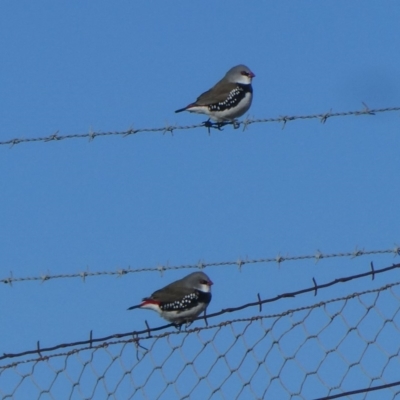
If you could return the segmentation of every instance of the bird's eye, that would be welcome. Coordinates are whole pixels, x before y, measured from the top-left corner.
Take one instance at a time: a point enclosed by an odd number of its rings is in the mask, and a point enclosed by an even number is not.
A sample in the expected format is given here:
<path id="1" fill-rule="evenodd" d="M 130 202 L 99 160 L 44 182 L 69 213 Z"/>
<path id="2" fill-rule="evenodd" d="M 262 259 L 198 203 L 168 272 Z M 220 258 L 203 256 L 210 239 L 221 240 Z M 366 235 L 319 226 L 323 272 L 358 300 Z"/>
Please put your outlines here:
<path id="1" fill-rule="evenodd" d="M 204 280 L 200 280 L 200 283 L 206 285 L 208 284 L 208 281 Z"/>
<path id="2" fill-rule="evenodd" d="M 249 76 L 250 75 L 249 72 L 245 71 L 241 71 L 241 74 L 245 76 Z"/>

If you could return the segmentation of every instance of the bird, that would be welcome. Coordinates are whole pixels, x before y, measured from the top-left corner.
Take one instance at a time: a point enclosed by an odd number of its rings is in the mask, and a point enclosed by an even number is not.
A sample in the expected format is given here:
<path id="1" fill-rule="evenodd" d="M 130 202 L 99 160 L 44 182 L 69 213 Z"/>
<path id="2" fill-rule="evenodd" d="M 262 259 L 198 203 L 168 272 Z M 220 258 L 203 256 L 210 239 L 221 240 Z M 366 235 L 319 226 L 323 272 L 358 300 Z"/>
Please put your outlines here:
<path id="1" fill-rule="evenodd" d="M 211 300 L 211 286 L 213 283 L 209 277 L 203 272 L 194 272 L 179 280 L 175 281 L 151 294 L 151 296 L 143 298 L 141 303 L 137 305 L 127 308 L 131 310 L 139 308 L 144 309 L 149 309 L 157 312 L 164 319 L 172 323 L 179 328 L 185 323 L 187 328 L 204 310 L 205 311 Z"/>
<path id="2" fill-rule="evenodd" d="M 183 108 L 176 110 L 175 113 L 186 111 L 193 113 L 204 114 L 221 126 L 233 121 L 248 111 L 251 105 L 253 96 L 252 79 L 256 76 L 247 66 L 240 64 L 230 69 L 221 80 L 214 85 L 211 89 L 201 94 L 196 101 Z M 211 125 L 213 124 L 208 121 L 204 123 L 207 127 L 207 122 Z"/>

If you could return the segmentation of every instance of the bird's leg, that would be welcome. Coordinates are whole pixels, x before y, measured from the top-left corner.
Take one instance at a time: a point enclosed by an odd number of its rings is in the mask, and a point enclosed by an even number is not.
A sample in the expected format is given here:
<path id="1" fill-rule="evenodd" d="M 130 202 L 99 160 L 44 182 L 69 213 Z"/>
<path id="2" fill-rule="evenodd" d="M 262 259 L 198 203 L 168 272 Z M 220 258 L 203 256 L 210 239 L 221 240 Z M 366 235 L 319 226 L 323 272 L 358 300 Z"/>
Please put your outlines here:
<path id="1" fill-rule="evenodd" d="M 238 129 L 240 126 L 240 122 L 235 119 L 232 121 L 233 127 L 234 129 Z"/>
<path id="2" fill-rule="evenodd" d="M 221 128 L 229 123 L 227 122 L 217 122 L 214 124 L 214 128 L 215 128 L 221 131 L 224 130 Z"/>
<path id="3" fill-rule="evenodd" d="M 180 333 L 183 323 L 179 323 L 181 324 L 174 324 L 175 326 L 178 330 Z"/>
<path id="4" fill-rule="evenodd" d="M 204 126 L 208 129 L 208 133 L 210 136 L 210 128 L 213 128 L 221 131 L 223 126 L 224 126 L 228 123 L 224 122 L 213 122 L 209 119 L 201 124 Z"/>
<path id="5" fill-rule="evenodd" d="M 185 329 L 187 330 L 190 325 L 191 325 L 193 321 L 191 321 L 187 320 L 186 322 Z"/>
<path id="6" fill-rule="evenodd" d="M 202 125 L 203 125 L 207 128 L 208 132 L 208 135 L 210 135 L 210 128 L 213 127 L 213 123 L 212 123 L 209 118 L 208 120 L 202 123 Z"/>

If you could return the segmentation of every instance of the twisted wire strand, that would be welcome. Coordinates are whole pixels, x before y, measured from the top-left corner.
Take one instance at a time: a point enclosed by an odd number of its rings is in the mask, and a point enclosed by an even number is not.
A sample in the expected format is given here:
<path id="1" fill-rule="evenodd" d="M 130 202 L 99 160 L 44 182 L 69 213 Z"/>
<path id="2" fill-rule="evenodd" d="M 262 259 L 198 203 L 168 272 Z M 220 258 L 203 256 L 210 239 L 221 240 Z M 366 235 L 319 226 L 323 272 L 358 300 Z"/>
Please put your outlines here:
<path id="1" fill-rule="evenodd" d="M 120 277 L 130 273 L 157 272 L 163 274 L 164 271 L 187 269 L 197 269 L 201 270 L 207 267 L 220 267 L 235 266 L 240 269 L 246 265 L 252 265 L 264 263 L 276 263 L 279 265 L 284 262 L 289 261 L 314 260 L 317 262 L 324 259 L 337 258 L 354 258 L 369 255 L 377 255 L 392 254 L 395 256 L 400 255 L 400 247 L 396 246 L 393 248 L 372 250 L 356 249 L 348 252 L 324 253 L 318 251 L 314 254 L 294 256 L 285 256 L 279 255 L 275 257 L 252 259 L 244 259 L 230 260 L 218 262 L 204 262 L 200 261 L 196 264 L 185 264 L 173 266 L 164 265 L 160 265 L 156 267 L 146 267 L 134 269 L 129 268 L 119 268 L 115 270 L 93 271 L 88 270 L 75 273 L 55 274 L 43 274 L 39 276 L 15 277 L 12 274 L 8 277 L 0 279 L 0 283 L 11 285 L 16 282 L 37 281 L 43 282 L 56 279 L 81 278 L 84 282 L 87 277 L 114 276 Z"/>
<path id="2" fill-rule="evenodd" d="M 137 129 L 131 128 L 125 131 L 95 132 L 91 130 L 87 133 L 59 135 L 59 130 L 50 135 L 38 137 L 24 138 L 16 138 L 0 141 L 0 145 L 7 145 L 12 146 L 23 143 L 45 142 L 58 141 L 69 139 L 80 139 L 85 138 L 92 142 L 96 137 L 115 136 L 120 136 L 124 137 L 141 133 L 172 133 L 178 130 L 187 130 L 203 128 L 209 129 L 203 122 L 202 124 L 184 125 L 167 125 L 163 127 L 153 128 L 139 128 Z M 363 102 L 364 108 L 360 110 L 347 111 L 343 112 L 334 112 L 330 111 L 325 113 L 318 113 L 307 115 L 301 115 L 283 116 L 271 118 L 247 118 L 241 121 L 235 121 L 227 123 L 226 125 L 233 125 L 235 129 L 242 127 L 244 131 L 249 125 L 259 123 L 281 123 L 283 128 L 289 122 L 297 120 L 306 120 L 317 119 L 324 123 L 330 118 L 351 116 L 374 115 L 379 113 L 400 111 L 400 107 L 391 107 L 370 109 Z"/>

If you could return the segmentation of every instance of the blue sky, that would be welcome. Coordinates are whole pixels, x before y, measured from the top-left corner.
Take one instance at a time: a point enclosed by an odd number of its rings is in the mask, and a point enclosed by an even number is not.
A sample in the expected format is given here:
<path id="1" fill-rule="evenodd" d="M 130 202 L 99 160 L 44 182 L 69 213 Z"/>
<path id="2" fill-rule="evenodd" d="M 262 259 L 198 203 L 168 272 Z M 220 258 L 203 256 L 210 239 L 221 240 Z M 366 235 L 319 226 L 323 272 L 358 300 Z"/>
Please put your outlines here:
<path id="1" fill-rule="evenodd" d="M 245 132 L 227 127 L 221 132 L 200 129 L 177 131 L 173 134 L 143 133 L 132 136 L 66 140 L 58 142 L 21 144 L 0 149 L 0 278 L 56 274 L 197 263 L 252 258 L 350 251 L 356 248 L 385 249 L 399 244 L 399 112 L 370 116 L 331 118 L 324 125 L 315 120 L 289 122 L 283 130 L 280 124 L 252 124 Z M 243 62 L 254 71 L 254 101 L 248 117 L 263 118 L 363 109 L 362 101 L 371 108 L 400 107 L 400 28 L 400 4 L 394 1 L 291 1 L 246 3 L 242 1 L 164 2 L 101 1 L 34 2 L 3 0 L 0 6 L 0 44 L 3 58 L 0 64 L 0 140 L 103 131 L 201 123 L 205 117 L 172 111 L 189 103 L 219 80 L 230 67 Z M 153 326 L 163 323 L 154 312 L 125 310 L 144 296 L 191 271 L 130 274 L 120 278 L 62 279 L 43 283 L 27 282 L 1 287 L 2 352 L 16 352 L 34 348 L 38 339 L 44 346 L 86 338 L 91 329 L 98 336 L 144 328 L 144 318 Z M 367 258 L 296 262 L 242 267 L 217 267 L 205 269 L 215 284 L 209 312 L 255 300 L 258 291 L 264 298 L 310 286 L 313 277 L 321 282 L 367 270 L 373 260 L 377 269 L 393 263 L 392 255 Z M 290 299 L 263 311 L 276 311 L 382 285 L 396 279 L 396 272 L 370 280 L 348 283 L 312 297 Z M 255 309 L 240 315 L 258 314 Z"/>

